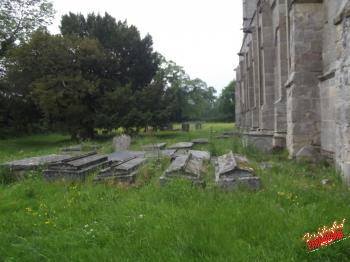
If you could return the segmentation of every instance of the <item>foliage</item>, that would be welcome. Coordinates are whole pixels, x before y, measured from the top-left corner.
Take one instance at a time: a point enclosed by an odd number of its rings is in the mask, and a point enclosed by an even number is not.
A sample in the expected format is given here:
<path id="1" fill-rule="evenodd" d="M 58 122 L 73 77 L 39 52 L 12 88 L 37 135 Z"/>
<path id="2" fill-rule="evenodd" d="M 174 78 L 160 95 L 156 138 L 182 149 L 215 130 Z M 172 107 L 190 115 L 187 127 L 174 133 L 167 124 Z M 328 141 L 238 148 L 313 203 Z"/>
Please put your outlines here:
<path id="1" fill-rule="evenodd" d="M 60 36 L 52 36 L 44 32 L 36 32 L 28 44 L 22 44 L 20 48 L 13 50 L 8 60 L 8 79 L 11 84 L 12 90 L 17 90 L 16 95 L 20 94 L 34 101 L 42 111 L 44 116 L 43 120 L 50 127 L 56 127 L 60 130 L 65 130 L 70 132 L 74 136 L 91 137 L 94 126 L 94 119 L 96 97 L 99 95 L 98 89 L 99 81 L 92 72 L 100 69 L 103 64 L 104 55 L 97 41 L 89 39 L 84 39 L 64 38 Z"/>
<path id="2" fill-rule="evenodd" d="M 222 92 L 215 102 L 215 109 L 212 111 L 216 112 L 216 114 L 213 120 L 215 119 L 218 121 L 226 121 L 230 122 L 235 120 L 235 88 L 236 84 L 235 80 L 232 80 L 222 91 Z"/>
<path id="3" fill-rule="evenodd" d="M 208 87 L 204 81 L 198 78 L 192 80 L 190 77 L 181 66 L 178 66 L 174 61 L 166 61 L 163 57 L 161 66 L 159 70 L 163 76 L 165 85 L 165 96 L 164 98 L 167 102 L 168 106 L 166 111 L 169 116 L 169 121 L 174 121 L 179 122 L 187 120 L 197 120 L 202 119 L 214 108 L 215 96 L 216 90 L 212 87 Z"/>
<path id="4" fill-rule="evenodd" d="M 6 186 L 0 186 L 0 242 L 0 260 L 7 261 L 15 260 L 36 261 L 41 260 L 64 261 L 95 261 L 98 255 L 99 260 L 144 261 L 153 260 L 166 261 L 349 261 L 349 239 L 330 245 L 310 254 L 306 243 L 301 240 L 305 232 L 312 232 L 326 224 L 329 228 L 335 220 L 339 221 L 350 216 L 349 203 L 350 192 L 343 185 L 333 168 L 301 164 L 288 160 L 284 154 L 263 154 L 249 153 L 238 139 L 220 140 L 212 138 L 218 155 L 233 149 L 238 153 L 246 153 L 250 155 L 250 165 L 255 168 L 257 175 L 262 178 L 263 188 L 260 192 L 221 192 L 215 186 L 213 168 L 206 166 L 207 188 L 201 189 L 192 187 L 187 181 L 173 181 L 163 188 L 159 188 L 159 178 L 170 163 L 166 160 L 148 162 L 141 171 L 136 187 L 127 187 L 92 183 L 89 178 L 85 183 L 48 183 L 41 179 L 31 178 Z M 57 152 L 60 147 L 69 143 L 68 137 L 57 135 L 39 135 L 18 139 L 0 140 L 0 162 L 7 161 L 8 157 L 21 158 L 23 154 L 30 155 L 40 154 L 44 152 Z M 172 143 L 189 138 L 208 137 L 210 128 L 216 133 L 232 128 L 233 124 L 213 124 L 209 123 L 204 125 L 204 129 L 187 133 L 172 132 L 142 133 L 135 138 L 132 146 L 136 151 L 144 144 L 157 141 Z M 271 161 L 272 169 L 260 169 L 260 160 Z M 321 179 L 329 179 L 334 183 L 325 187 L 320 184 Z M 346 221 L 343 232 L 345 237 L 350 235 L 349 226 Z M 211 145 L 199 145 L 195 149 L 209 149 Z M 98 141 L 102 146 L 111 143 Z"/>
<path id="5" fill-rule="evenodd" d="M 19 40 L 20 41 L 27 40 L 30 36 L 32 32 L 39 28 L 50 24 L 54 14 L 52 3 L 46 0 L 1 0 L 0 3 L 0 59 L 4 56 L 6 51 Z"/>
<path id="6" fill-rule="evenodd" d="M 135 26 L 128 26 L 126 22 L 118 22 L 106 13 L 104 17 L 92 14 L 88 15 L 86 20 L 85 29 L 81 34 L 72 31 L 67 32 L 66 28 L 78 17 L 85 21 L 83 16 L 71 14 L 62 18 L 62 35 L 53 36 L 44 31 L 37 31 L 27 43 L 23 43 L 17 48 L 10 52 L 6 61 L 6 80 L 8 91 L 5 96 L 12 99 L 13 96 L 19 97 L 24 101 L 34 101 L 44 117 L 38 118 L 49 128 L 69 132 L 73 138 L 91 138 L 94 134 L 94 128 L 104 128 L 109 129 L 123 127 L 127 129 L 144 127 L 150 121 L 155 123 L 158 111 L 145 108 L 143 102 L 156 92 L 148 92 L 157 86 L 156 81 L 151 82 L 158 68 L 158 54 L 152 51 L 152 39 L 148 34 L 143 40 Z"/>

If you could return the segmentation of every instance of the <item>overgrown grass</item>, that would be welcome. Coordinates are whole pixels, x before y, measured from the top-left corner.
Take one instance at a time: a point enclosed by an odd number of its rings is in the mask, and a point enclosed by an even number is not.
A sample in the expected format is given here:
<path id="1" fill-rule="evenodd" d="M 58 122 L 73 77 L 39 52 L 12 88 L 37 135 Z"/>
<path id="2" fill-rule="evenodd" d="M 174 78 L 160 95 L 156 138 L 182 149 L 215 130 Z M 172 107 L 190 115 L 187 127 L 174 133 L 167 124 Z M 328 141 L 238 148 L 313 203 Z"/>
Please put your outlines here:
<path id="1" fill-rule="evenodd" d="M 220 192 L 213 183 L 213 168 L 208 164 L 206 173 L 207 187 L 203 189 L 192 187 L 188 181 L 173 181 L 161 189 L 158 180 L 170 162 L 166 159 L 156 160 L 147 163 L 141 170 L 136 184 L 131 187 L 100 184 L 93 184 L 90 179 L 83 183 L 46 183 L 39 172 L 32 172 L 28 178 L 18 182 L 0 185 L 0 261 L 349 261 L 350 253 L 349 239 L 310 253 L 305 242 L 301 240 L 305 232 L 312 232 L 324 225 L 330 226 L 335 220 L 350 219 L 350 193 L 332 167 L 299 163 L 288 160 L 285 153 L 263 154 L 251 148 L 244 148 L 238 138 L 219 140 L 213 138 L 224 130 L 233 129 L 231 124 L 206 124 L 203 130 L 188 133 L 176 132 L 163 132 L 151 134 L 141 134 L 133 139 L 132 148 L 138 151 L 142 144 L 161 141 L 172 143 L 200 137 L 211 137 L 212 145 L 198 146 L 197 149 L 206 149 L 217 155 L 232 151 L 247 155 L 263 183 L 263 189 L 258 192 Z M 0 162 L 45 153 L 58 153 L 60 147 L 72 144 L 65 135 L 46 135 L 0 141 Z M 103 152 L 111 151 L 110 140 L 98 140 L 89 142 L 100 144 Z M 260 161 L 271 161 L 272 169 L 261 169 Z M 320 181 L 326 177 L 334 183 L 328 186 L 321 186 Z M 350 236 L 350 226 L 345 223 L 344 236 Z"/>

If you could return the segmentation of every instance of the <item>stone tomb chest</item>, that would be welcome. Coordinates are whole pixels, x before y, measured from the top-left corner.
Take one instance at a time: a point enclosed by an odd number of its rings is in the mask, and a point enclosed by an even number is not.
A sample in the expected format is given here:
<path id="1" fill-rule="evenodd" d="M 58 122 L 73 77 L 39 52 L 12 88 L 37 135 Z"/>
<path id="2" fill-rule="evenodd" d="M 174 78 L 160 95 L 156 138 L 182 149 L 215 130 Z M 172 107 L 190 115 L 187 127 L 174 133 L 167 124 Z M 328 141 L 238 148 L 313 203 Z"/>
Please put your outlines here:
<path id="1" fill-rule="evenodd" d="M 91 172 L 101 167 L 105 166 L 109 164 L 108 157 L 105 155 L 97 155 L 96 152 L 92 152 L 86 154 L 62 160 L 55 163 L 50 164 L 44 172 L 44 177 L 48 180 L 55 180 L 59 179 L 72 180 L 84 180 L 87 175 Z"/>

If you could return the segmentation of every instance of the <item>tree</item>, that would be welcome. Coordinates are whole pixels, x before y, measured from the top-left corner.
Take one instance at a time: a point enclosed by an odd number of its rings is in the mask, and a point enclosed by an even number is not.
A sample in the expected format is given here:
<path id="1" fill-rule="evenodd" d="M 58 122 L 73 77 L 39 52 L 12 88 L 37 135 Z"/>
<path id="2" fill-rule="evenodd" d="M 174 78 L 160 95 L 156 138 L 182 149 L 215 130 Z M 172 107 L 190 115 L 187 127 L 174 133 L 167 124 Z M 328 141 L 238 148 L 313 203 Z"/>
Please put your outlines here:
<path id="1" fill-rule="evenodd" d="M 217 108 L 219 116 L 222 120 L 230 121 L 234 121 L 235 119 L 235 88 L 236 84 L 235 80 L 232 80 L 222 91 L 222 92 L 217 101 Z"/>
<path id="2" fill-rule="evenodd" d="M 6 81 L 9 85 L 9 93 L 26 101 L 33 101 L 41 113 L 40 119 L 47 128 L 69 132 L 75 138 L 91 138 L 95 127 L 111 129 L 121 127 L 128 129 L 144 127 L 148 122 L 155 126 L 161 115 L 154 117 L 162 110 L 156 106 L 155 94 L 162 96 L 161 81 L 154 80 L 158 67 L 158 54 L 153 52 L 151 36 L 141 37 L 136 27 L 128 26 L 126 22 L 118 22 L 106 13 L 104 17 L 92 14 L 85 17 L 71 14 L 63 19 L 61 28 L 63 35 L 51 35 L 44 30 L 38 30 L 29 41 L 20 43 L 17 47 L 8 52 L 6 62 Z"/>
<path id="3" fill-rule="evenodd" d="M 159 70 L 161 71 L 164 78 L 163 81 L 165 84 L 165 99 L 167 106 L 166 110 L 169 117 L 169 121 L 174 121 L 179 122 L 189 120 L 196 120 L 203 119 L 207 116 L 214 106 L 215 98 L 215 89 L 212 87 L 208 87 L 204 81 L 198 78 L 192 80 L 183 68 L 172 61 L 168 61 L 164 58 L 162 58 L 162 62 Z"/>
<path id="4" fill-rule="evenodd" d="M 33 31 L 34 31 L 41 27 L 47 26 L 51 21 L 54 15 L 54 12 L 52 3 L 46 0 L 1 0 L 0 3 L 0 59 L 4 56 L 6 51 L 18 40 L 20 41 L 27 40 Z"/>
<path id="5" fill-rule="evenodd" d="M 145 107 L 145 102 L 149 106 L 146 96 L 153 92 L 149 92 L 155 85 L 151 83 L 157 72 L 159 63 L 159 57 L 157 53 L 153 51 L 153 44 L 152 37 L 148 34 L 142 39 L 139 32 L 135 26 L 128 26 L 127 22 L 118 22 L 106 12 L 104 16 L 92 14 L 88 14 L 86 18 L 80 14 L 70 13 L 62 17 L 60 29 L 63 36 L 67 37 L 92 38 L 97 40 L 103 48 L 106 57 L 104 71 L 100 72 L 98 76 L 101 81 L 100 85 L 103 95 L 100 99 L 97 118 L 97 126 L 111 129 L 117 127 L 123 127 L 127 129 L 144 127 L 146 123 L 151 121 L 150 110 Z"/>
<path id="6" fill-rule="evenodd" d="M 102 49 L 97 41 L 92 39 L 82 39 L 57 36 L 52 36 L 45 32 L 36 32 L 28 43 L 24 43 L 18 48 L 12 50 L 7 62 L 8 73 L 7 77 L 11 85 L 11 90 L 17 96 L 21 96 L 26 100 L 34 101 L 41 110 L 43 115 L 43 121 L 49 127 L 58 130 L 68 131 L 74 138 L 80 137 L 85 138 L 89 138 L 93 136 L 93 132 L 95 125 L 95 118 L 98 98 L 102 95 L 99 89 L 100 80 L 97 76 L 99 72 L 103 71 L 105 57 Z"/>
<path id="7" fill-rule="evenodd" d="M 142 39 L 139 32 L 135 26 L 128 26 L 127 22 L 117 21 L 106 12 L 104 16 L 92 14 L 88 14 L 86 18 L 80 14 L 70 13 L 62 17 L 60 29 L 63 36 L 72 36 L 95 38 L 100 42 L 101 46 L 105 49 L 107 56 L 108 69 L 105 73 L 105 76 L 123 86 L 129 84 L 133 91 L 140 90 L 149 84 L 157 72 L 159 63 L 159 58 L 157 53 L 153 51 L 153 41 L 151 36 L 147 35 Z"/>

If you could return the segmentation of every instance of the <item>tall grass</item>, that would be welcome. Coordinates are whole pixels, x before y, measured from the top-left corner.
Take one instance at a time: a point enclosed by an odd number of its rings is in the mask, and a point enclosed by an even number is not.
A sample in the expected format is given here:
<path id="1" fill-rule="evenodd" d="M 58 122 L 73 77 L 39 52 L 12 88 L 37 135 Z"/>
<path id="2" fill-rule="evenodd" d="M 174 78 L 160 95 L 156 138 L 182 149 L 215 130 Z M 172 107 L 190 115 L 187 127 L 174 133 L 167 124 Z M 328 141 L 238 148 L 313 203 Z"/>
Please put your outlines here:
<path id="1" fill-rule="evenodd" d="M 349 239 L 309 254 L 306 243 L 301 240 L 305 232 L 312 232 L 324 225 L 330 226 L 335 220 L 340 221 L 344 218 L 350 218 L 350 193 L 332 167 L 324 165 L 311 165 L 288 160 L 285 152 L 264 155 L 252 148 L 244 147 L 239 139 L 218 140 L 214 137 L 232 126 L 224 124 L 206 124 L 203 130 L 187 132 L 164 132 L 139 135 L 133 139 L 132 148 L 139 151 L 142 144 L 163 141 L 169 144 L 201 137 L 209 137 L 212 126 L 211 144 L 199 146 L 195 148 L 209 150 L 216 155 L 232 151 L 247 155 L 258 176 L 262 179 L 263 189 L 257 192 L 220 192 L 213 182 L 213 167 L 207 163 L 205 177 L 208 185 L 205 189 L 194 187 L 187 181 L 177 180 L 171 181 L 164 187 L 159 187 L 159 178 L 170 162 L 166 159 L 156 159 L 147 163 L 141 170 L 135 185 L 131 187 L 92 183 L 90 179 L 83 183 L 47 183 L 41 177 L 40 171 L 35 171 L 27 178 L 18 182 L 0 185 L 0 261 L 349 261 L 350 253 Z M 65 136 L 53 135 L 31 137 L 8 141 L 0 141 L 1 149 L 0 162 L 25 156 L 59 152 L 59 147 L 71 144 Z M 102 151 L 109 151 L 110 141 L 91 141 L 102 145 Z M 271 161 L 272 169 L 260 168 L 261 161 Z M 332 185 L 322 186 L 320 181 L 326 178 L 332 181 Z M 350 236 L 350 227 L 345 222 L 344 236 Z M 38 141 L 48 141 L 39 147 Z"/>

